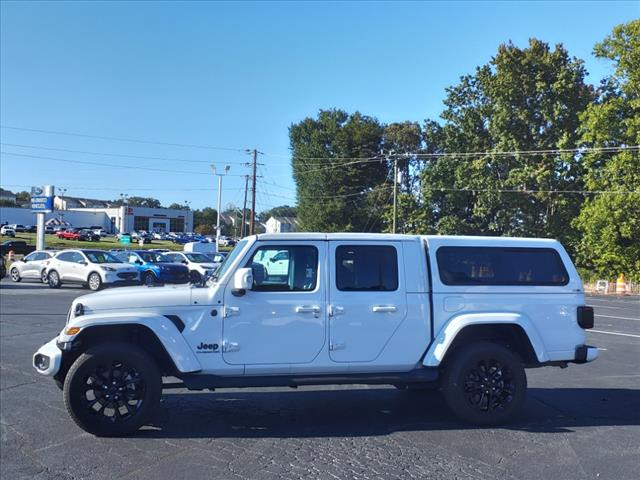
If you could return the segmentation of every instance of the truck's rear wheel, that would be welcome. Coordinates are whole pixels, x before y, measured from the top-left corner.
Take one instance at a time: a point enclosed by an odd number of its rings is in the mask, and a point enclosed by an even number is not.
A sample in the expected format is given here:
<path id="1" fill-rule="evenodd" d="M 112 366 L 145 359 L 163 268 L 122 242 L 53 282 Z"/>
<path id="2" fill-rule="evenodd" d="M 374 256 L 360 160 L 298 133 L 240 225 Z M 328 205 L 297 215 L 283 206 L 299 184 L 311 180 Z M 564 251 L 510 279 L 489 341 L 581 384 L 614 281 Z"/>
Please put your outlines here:
<path id="1" fill-rule="evenodd" d="M 527 384 L 525 372 L 520 358 L 504 346 L 488 342 L 479 342 L 466 346 L 462 346 L 452 353 L 453 357 L 447 360 L 442 379 L 441 388 L 447 404 L 456 415 L 467 422 L 480 425 L 494 425 L 506 423 L 514 417 L 521 409 L 525 399 Z"/>
<path id="2" fill-rule="evenodd" d="M 153 359 L 143 350 L 131 344 L 123 343 L 110 343 L 93 347 L 84 353 L 74 362 L 66 376 L 64 384 L 64 400 L 66 408 L 77 425 L 87 432 L 100 436 L 121 436 L 131 434 L 144 425 L 159 404 L 162 387 L 161 374 Z"/>

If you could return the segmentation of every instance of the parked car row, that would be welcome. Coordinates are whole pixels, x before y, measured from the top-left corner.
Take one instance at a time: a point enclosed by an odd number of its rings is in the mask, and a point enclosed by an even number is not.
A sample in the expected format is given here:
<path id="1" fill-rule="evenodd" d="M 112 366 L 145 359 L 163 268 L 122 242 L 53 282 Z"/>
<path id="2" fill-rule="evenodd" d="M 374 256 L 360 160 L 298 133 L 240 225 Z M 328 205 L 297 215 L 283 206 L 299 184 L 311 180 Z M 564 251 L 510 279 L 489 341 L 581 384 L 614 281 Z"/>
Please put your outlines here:
<path id="1" fill-rule="evenodd" d="M 8 273 L 12 281 L 17 282 L 24 280 L 37 280 L 47 284 L 52 288 L 57 288 L 66 283 L 81 284 L 93 291 L 109 286 L 142 284 L 149 285 L 171 283 L 175 284 L 188 283 L 201 283 L 210 277 L 222 263 L 226 254 L 205 254 L 199 253 L 165 252 L 153 250 L 124 250 L 108 251 L 93 249 L 69 249 L 60 251 L 44 250 L 32 251 L 10 265 Z"/>
<path id="2" fill-rule="evenodd" d="M 88 229 L 80 229 L 70 228 L 72 229 L 61 230 L 56 233 L 56 236 L 61 239 L 71 240 L 86 241 L 100 241 L 101 235 L 92 230 Z"/>

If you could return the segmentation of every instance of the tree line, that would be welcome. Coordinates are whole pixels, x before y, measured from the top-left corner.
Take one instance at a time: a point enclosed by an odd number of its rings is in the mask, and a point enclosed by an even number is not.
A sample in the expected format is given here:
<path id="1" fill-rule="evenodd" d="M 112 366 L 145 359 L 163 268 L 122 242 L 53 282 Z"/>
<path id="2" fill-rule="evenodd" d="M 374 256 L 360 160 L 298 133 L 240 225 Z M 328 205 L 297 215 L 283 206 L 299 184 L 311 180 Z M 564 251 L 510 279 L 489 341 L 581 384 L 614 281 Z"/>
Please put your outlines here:
<path id="1" fill-rule="evenodd" d="M 640 145 L 640 19 L 614 28 L 610 35 L 594 47 L 593 55 L 610 63 L 614 71 L 597 86 L 587 83 L 584 61 L 572 56 L 562 44 L 552 46 L 533 38 L 524 49 L 509 43 L 501 45 L 488 63 L 461 77 L 458 84 L 447 88 L 440 119 L 383 124 L 374 117 L 335 109 L 321 110 L 315 118 L 307 118 L 290 126 L 289 132 L 300 227 L 307 231 L 391 231 L 393 182 L 398 181 L 397 231 L 405 233 L 522 236 L 558 238 L 570 251 L 580 267 L 594 275 L 611 276 L 622 272 L 640 280 L 640 162 L 637 148 L 611 149 Z M 393 166 L 397 160 L 399 175 L 395 179 Z"/>

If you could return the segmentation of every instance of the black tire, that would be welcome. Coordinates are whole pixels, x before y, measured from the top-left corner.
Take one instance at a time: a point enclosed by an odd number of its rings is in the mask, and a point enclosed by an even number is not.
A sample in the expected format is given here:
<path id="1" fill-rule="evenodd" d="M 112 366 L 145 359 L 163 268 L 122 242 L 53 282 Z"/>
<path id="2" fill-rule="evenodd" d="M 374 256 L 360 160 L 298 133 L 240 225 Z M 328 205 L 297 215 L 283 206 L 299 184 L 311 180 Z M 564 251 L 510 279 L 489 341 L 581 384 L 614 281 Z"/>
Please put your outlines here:
<path id="1" fill-rule="evenodd" d="M 16 267 L 12 267 L 10 271 L 10 277 L 13 282 L 20 282 L 21 280 L 20 274 L 17 268 Z"/>
<path id="2" fill-rule="evenodd" d="M 441 381 L 442 392 L 449 407 L 455 415 L 467 422 L 478 425 L 497 425 L 507 423 L 519 413 L 525 400 L 527 384 L 526 376 L 522 362 L 518 355 L 501 345 L 490 342 L 479 342 L 467 346 L 463 346 L 451 353 L 452 357 L 447 360 Z"/>
<path id="3" fill-rule="evenodd" d="M 92 291 L 97 291 L 101 289 L 102 287 L 102 280 L 99 274 L 95 272 L 93 272 L 88 276 L 87 283 L 87 287 Z"/>
<path id="4" fill-rule="evenodd" d="M 142 281 L 143 284 L 149 286 L 154 285 L 156 281 L 156 278 L 153 272 L 149 271 L 143 274 Z"/>
<path id="5" fill-rule="evenodd" d="M 62 284 L 60 277 L 57 271 L 53 270 L 49 271 L 47 277 L 47 282 L 50 288 L 60 288 Z"/>
<path id="6" fill-rule="evenodd" d="M 190 282 L 194 284 L 198 284 L 200 283 L 202 279 L 202 275 L 198 272 L 194 270 L 190 271 Z"/>
<path id="7" fill-rule="evenodd" d="M 63 395 L 66 408 L 75 423 L 84 430 L 98 436 L 125 436 L 133 433 L 148 421 L 159 404 L 162 390 L 162 381 L 161 374 L 153 358 L 143 350 L 133 344 L 114 342 L 93 347 L 78 357 L 69 370 L 64 381 Z"/>
<path id="8" fill-rule="evenodd" d="M 48 282 L 48 276 L 45 269 L 41 273 L 40 278 L 42 283 L 47 284 Z"/>

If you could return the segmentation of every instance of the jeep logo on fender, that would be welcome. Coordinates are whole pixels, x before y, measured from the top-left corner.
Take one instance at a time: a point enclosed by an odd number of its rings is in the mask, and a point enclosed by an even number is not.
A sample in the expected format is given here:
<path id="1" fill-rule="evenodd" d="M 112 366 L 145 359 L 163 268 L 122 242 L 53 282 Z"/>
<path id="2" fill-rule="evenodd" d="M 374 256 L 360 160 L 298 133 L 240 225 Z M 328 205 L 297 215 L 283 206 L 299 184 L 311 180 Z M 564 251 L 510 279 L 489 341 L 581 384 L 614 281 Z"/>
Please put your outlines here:
<path id="1" fill-rule="evenodd" d="M 196 347 L 198 351 L 197 353 L 211 353 L 216 352 L 219 350 L 219 346 L 217 343 L 209 344 L 202 342 Z"/>

